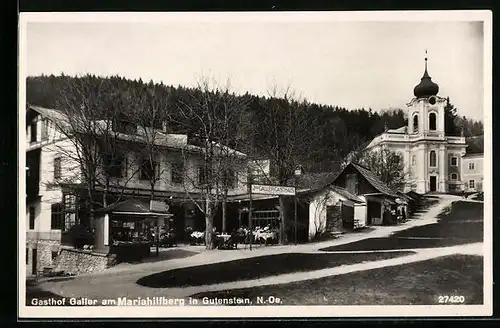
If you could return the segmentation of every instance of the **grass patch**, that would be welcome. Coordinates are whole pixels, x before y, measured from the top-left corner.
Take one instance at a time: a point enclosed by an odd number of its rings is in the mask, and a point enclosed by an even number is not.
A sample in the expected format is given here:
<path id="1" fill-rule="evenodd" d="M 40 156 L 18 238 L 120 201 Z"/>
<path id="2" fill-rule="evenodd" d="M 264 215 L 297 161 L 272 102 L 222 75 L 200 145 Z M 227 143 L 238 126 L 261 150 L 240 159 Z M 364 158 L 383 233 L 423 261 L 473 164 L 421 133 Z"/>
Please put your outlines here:
<path id="1" fill-rule="evenodd" d="M 406 252 L 396 251 L 394 252 L 372 253 L 340 254 L 315 254 L 293 253 L 262 256 L 219 263 L 181 268 L 162 272 L 140 278 L 137 282 L 139 285 L 156 288 L 177 287 L 194 286 L 205 285 L 244 280 L 249 280 L 289 273 L 310 271 L 334 267 L 346 264 L 352 264 L 367 261 L 374 261 L 398 257 L 412 254 L 415 252 Z"/>
<path id="2" fill-rule="evenodd" d="M 425 248 L 442 247 L 458 245 L 479 242 L 483 242 L 483 204 L 470 202 L 457 201 L 453 203 L 450 211 L 441 214 L 437 223 L 412 228 L 398 232 L 386 238 L 371 238 L 355 242 L 321 249 L 323 251 L 355 251 L 378 250 L 391 250 L 417 248 Z"/>
<path id="3" fill-rule="evenodd" d="M 255 306 L 257 297 L 262 297 L 266 300 L 271 296 L 280 299 L 282 305 L 439 305 L 438 299 L 439 295 L 454 296 L 464 296 L 465 300 L 464 304 L 483 304 L 483 258 L 479 256 L 461 255 L 453 255 L 420 262 L 364 271 L 348 274 L 286 284 L 194 294 L 192 297 L 200 299 L 204 297 L 215 298 L 228 298 L 235 297 L 252 299 Z"/>

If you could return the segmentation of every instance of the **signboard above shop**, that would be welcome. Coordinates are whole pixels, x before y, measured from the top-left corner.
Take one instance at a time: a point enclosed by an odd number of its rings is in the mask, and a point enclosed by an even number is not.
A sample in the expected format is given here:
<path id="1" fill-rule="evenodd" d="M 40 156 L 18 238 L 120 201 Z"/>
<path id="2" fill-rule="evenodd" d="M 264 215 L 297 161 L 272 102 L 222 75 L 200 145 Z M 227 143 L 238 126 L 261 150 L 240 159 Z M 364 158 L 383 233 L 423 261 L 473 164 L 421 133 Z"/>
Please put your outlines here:
<path id="1" fill-rule="evenodd" d="M 161 213 L 168 213 L 169 211 L 169 205 L 164 201 L 154 200 L 150 200 L 150 212 Z"/>
<path id="2" fill-rule="evenodd" d="M 295 194 L 295 187 L 284 186 L 274 185 L 266 185 L 252 184 L 251 187 L 251 192 L 255 194 L 279 195 L 283 195 L 294 196 Z"/>

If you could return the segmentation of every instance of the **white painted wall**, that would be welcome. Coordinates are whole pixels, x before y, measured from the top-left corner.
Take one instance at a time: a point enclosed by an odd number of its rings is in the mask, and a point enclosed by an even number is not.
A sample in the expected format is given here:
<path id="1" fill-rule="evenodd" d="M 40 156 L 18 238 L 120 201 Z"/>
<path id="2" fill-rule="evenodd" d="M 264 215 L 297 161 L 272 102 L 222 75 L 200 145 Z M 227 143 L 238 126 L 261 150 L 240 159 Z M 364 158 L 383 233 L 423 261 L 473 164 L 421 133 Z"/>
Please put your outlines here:
<path id="1" fill-rule="evenodd" d="M 321 233 L 325 232 L 326 224 L 326 206 L 333 206 L 338 204 L 340 200 L 346 200 L 346 198 L 331 190 L 329 190 L 319 194 L 310 202 L 309 209 L 309 232 L 308 236 L 309 242 L 317 233 Z"/>
<path id="2" fill-rule="evenodd" d="M 473 192 L 482 190 L 484 173 L 483 172 L 483 165 L 484 157 L 482 153 L 477 155 L 470 155 L 462 157 L 462 164 L 461 168 L 462 176 L 462 181 L 464 185 L 464 190 L 467 192 Z M 469 180 L 474 180 L 474 188 L 469 188 Z M 469 163 L 474 163 L 474 169 L 469 169 Z"/>

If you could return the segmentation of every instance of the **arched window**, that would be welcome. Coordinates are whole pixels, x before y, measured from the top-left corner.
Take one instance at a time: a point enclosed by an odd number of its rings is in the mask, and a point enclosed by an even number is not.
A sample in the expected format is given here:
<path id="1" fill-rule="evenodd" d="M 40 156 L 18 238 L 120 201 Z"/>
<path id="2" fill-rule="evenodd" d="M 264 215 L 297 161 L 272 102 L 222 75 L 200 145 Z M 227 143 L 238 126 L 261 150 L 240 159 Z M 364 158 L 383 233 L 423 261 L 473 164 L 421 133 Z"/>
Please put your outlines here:
<path id="1" fill-rule="evenodd" d="M 413 118 L 413 132 L 416 133 L 418 132 L 418 128 L 419 124 L 418 119 L 418 115 L 414 115 Z"/>
<path id="2" fill-rule="evenodd" d="M 437 165 L 437 160 L 436 153 L 434 150 L 430 152 L 429 165 L 432 167 L 436 167 Z"/>
<path id="3" fill-rule="evenodd" d="M 437 120 L 436 115 L 435 113 L 430 113 L 429 116 L 429 130 L 434 131 L 436 130 L 437 123 L 436 120 Z"/>

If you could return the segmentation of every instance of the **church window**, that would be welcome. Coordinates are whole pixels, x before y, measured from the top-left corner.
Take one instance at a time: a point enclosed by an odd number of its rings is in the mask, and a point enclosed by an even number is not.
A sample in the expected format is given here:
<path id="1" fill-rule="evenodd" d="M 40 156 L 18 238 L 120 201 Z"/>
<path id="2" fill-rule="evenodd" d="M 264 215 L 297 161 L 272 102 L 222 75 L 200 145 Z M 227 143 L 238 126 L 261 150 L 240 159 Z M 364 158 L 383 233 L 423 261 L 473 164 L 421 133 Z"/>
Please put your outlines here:
<path id="1" fill-rule="evenodd" d="M 436 114 L 434 113 L 430 113 L 429 116 L 429 130 L 434 131 L 436 130 L 437 122 Z"/>
<path id="2" fill-rule="evenodd" d="M 435 151 L 434 150 L 430 152 L 429 165 L 432 167 L 436 167 L 437 165 L 437 156 Z"/>
<path id="3" fill-rule="evenodd" d="M 415 166 L 416 164 L 416 155 L 412 155 L 412 166 Z"/>
<path id="4" fill-rule="evenodd" d="M 418 115 L 414 115 L 413 118 L 413 132 L 416 133 L 418 132 L 418 125 L 419 127 L 418 119 Z"/>
<path id="5" fill-rule="evenodd" d="M 450 166 L 454 166 L 454 167 L 458 166 L 458 158 L 456 156 L 452 156 L 450 159 Z"/>
<path id="6" fill-rule="evenodd" d="M 457 173 L 452 173 L 451 176 L 451 180 L 457 180 L 458 178 L 458 177 Z"/>

